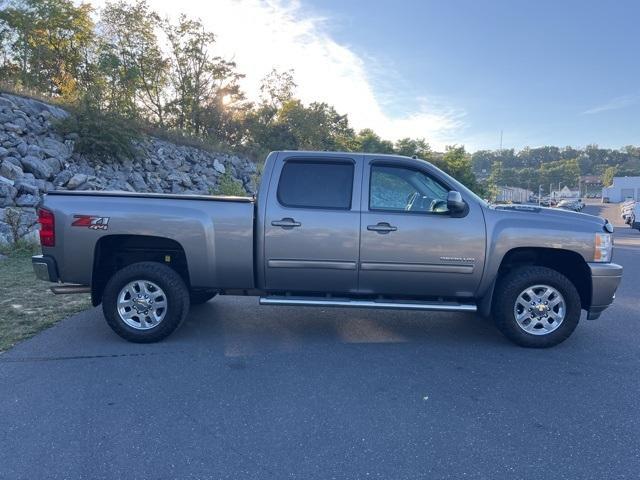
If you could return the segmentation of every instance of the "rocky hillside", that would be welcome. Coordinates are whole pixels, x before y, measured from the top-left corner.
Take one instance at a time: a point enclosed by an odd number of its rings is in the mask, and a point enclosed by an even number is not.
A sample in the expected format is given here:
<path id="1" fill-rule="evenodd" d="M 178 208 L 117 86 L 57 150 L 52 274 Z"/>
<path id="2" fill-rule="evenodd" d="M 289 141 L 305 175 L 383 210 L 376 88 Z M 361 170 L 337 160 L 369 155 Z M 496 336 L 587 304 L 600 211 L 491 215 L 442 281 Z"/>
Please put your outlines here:
<path id="1" fill-rule="evenodd" d="M 53 190 L 112 190 L 165 193 L 208 194 L 215 193 L 223 175 L 230 175 L 249 194 L 255 193 L 256 165 L 248 159 L 233 155 L 210 152 L 149 137 L 136 145 L 136 156 L 132 159 L 97 162 L 73 151 L 77 134 L 71 133 L 63 137 L 56 133 L 53 127 L 55 121 L 69 115 L 64 109 L 32 99 L 1 93 L 0 98 L 0 243 L 8 243 L 12 237 L 6 216 L 8 207 L 18 207 L 21 212 L 20 234 L 30 240 L 35 239 L 35 209 L 41 201 L 44 193 Z"/>

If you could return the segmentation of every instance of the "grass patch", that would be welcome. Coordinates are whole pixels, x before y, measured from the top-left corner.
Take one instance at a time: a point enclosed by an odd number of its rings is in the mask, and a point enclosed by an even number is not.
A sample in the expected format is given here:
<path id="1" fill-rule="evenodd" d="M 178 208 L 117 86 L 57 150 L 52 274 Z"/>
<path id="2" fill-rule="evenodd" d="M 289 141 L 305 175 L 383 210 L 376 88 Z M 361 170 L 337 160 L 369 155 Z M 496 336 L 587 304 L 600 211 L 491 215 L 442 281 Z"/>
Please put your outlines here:
<path id="1" fill-rule="evenodd" d="M 89 294 L 61 295 L 54 295 L 49 289 L 51 283 L 36 279 L 32 269 L 29 251 L 11 252 L 7 258 L 0 260 L 0 352 L 9 349 L 21 340 L 28 338 L 49 327 L 66 317 L 91 307 Z"/>

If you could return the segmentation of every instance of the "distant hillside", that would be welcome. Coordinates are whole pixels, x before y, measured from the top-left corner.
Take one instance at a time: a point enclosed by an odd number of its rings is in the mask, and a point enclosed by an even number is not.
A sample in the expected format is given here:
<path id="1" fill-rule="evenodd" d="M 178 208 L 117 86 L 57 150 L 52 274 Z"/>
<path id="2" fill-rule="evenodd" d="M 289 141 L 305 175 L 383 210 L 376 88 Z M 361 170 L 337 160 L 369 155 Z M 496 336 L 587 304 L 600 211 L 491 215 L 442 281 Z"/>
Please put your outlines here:
<path id="1" fill-rule="evenodd" d="M 577 188 L 580 176 L 599 176 L 605 185 L 610 184 L 613 176 L 640 175 L 640 147 L 630 146 L 620 150 L 599 148 L 596 144 L 582 149 L 548 146 L 533 148 L 528 148 L 518 151 L 511 149 L 478 151 L 472 154 L 472 168 L 479 178 L 489 179 L 498 184 L 537 189 L 540 184 L 547 190 L 550 184 L 562 184 Z"/>

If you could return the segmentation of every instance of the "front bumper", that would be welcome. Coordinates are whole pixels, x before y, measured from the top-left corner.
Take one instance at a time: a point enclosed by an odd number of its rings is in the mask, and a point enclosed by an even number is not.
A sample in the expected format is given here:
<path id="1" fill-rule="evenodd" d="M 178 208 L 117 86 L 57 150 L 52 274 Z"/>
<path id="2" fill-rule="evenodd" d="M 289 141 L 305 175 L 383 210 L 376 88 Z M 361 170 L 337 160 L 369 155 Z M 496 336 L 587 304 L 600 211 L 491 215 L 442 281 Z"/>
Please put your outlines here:
<path id="1" fill-rule="evenodd" d="M 58 282 L 59 280 L 57 265 L 55 259 L 52 257 L 44 255 L 32 256 L 32 264 L 36 277 L 41 280 L 52 282 Z"/>
<path id="2" fill-rule="evenodd" d="M 592 292 L 591 293 L 591 305 L 587 308 L 588 314 L 587 318 L 591 320 L 596 320 L 606 308 L 611 305 L 615 297 L 616 290 L 621 280 L 623 271 L 623 267 L 617 264 L 611 263 L 588 263 L 591 273 Z"/>

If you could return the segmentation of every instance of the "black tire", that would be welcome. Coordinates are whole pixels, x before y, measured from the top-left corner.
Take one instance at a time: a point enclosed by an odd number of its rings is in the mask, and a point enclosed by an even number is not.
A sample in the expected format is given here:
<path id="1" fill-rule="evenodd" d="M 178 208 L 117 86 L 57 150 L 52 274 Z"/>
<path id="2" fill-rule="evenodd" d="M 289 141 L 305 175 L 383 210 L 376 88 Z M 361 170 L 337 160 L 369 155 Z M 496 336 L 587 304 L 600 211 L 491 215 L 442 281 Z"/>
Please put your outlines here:
<path id="1" fill-rule="evenodd" d="M 217 295 L 217 292 L 190 292 L 190 305 L 198 305 L 206 303 Z"/>
<path id="2" fill-rule="evenodd" d="M 496 286 L 493 303 L 493 314 L 495 323 L 498 329 L 509 339 L 520 346 L 532 348 L 545 348 L 554 346 L 566 340 L 574 331 L 579 321 L 581 313 L 581 301 L 578 291 L 569 279 L 557 271 L 546 267 L 534 266 L 527 266 L 514 269 L 499 280 Z M 565 301 L 566 311 L 564 319 L 556 329 L 546 334 L 536 335 L 527 332 L 518 325 L 514 312 L 514 306 L 519 295 L 526 289 L 535 285 L 547 285 L 553 287 L 561 294 Z"/>
<path id="3" fill-rule="evenodd" d="M 105 319 L 114 332 L 127 341 L 138 343 L 150 343 L 159 341 L 165 338 L 178 328 L 186 317 L 190 305 L 189 292 L 183 280 L 174 270 L 167 266 L 156 262 L 140 262 L 125 267 L 114 274 L 107 283 L 103 293 L 102 306 Z M 163 319 L 155 326 L 146 330 L 139 330 L 127 325 L 118 312 L 117 304 L 120 291 L 129 283 L 138 280 L 146 280 L 154 283 L 160 287 L 166 296 L 167 309 Z"/>

